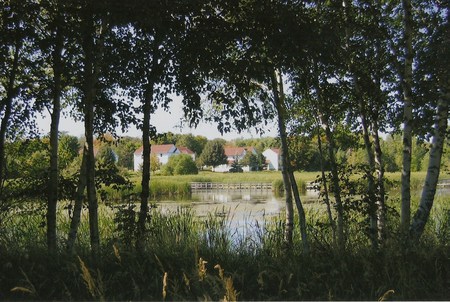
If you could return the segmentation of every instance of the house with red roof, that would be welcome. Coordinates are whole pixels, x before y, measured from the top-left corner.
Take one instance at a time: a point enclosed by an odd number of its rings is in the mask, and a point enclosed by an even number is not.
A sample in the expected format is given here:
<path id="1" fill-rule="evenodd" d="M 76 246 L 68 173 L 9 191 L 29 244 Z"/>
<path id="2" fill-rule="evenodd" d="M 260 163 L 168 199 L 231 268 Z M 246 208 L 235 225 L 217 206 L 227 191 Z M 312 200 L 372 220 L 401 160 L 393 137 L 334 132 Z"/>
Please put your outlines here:
<path id="1" fill-rule="evenodd" d="M 181 154 L 186 154 L 191 156 L 194 161 L 195 161 L 196 157 L 196 156 L 195 152 L 194 152 L 188 148 L 186 147 L 180 146 L 176 148 L 180 151 Z"/>
<path id="2" fill-rule="evenodd" d="M 225 146 L 224 148 L 225 154 L 227 157 L 227 164 L 225 164 L 214 167 L 213 171 L 218 172 L 228 172 L 231 168 L 233 163 L 237 161 L 239 163 L 245 156 L 248 152 L 250 152 L 256 155 L 257 155 L 255 148 L 251 147 L 243 147 Z M 250 171 L 250 166 L 245 166 L 241 168 L 244 169 L 242 170 L 246 172 Z"/>

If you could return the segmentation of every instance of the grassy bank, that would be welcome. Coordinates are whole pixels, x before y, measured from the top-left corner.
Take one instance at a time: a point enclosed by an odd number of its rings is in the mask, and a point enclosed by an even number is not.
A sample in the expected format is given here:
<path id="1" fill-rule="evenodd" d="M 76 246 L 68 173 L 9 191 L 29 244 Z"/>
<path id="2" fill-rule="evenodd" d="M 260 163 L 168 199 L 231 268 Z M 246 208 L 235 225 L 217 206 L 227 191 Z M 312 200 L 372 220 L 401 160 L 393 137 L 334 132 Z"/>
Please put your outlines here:
<path id="1" fill-rule="evenodd" d="M 246 173 L 218 173 L 207 171 L 201 171 L 196 175 L 182 175 L 172 176 L 152 175 L 150 185 L 150 197 L 152 200 L 171 199 L 176 200 L 189 199 L 191 193 L 190 186 L 190 182 L 236 183 L 245 183 L 249 182 L 260 183 L 272 183 L 273 190 L 277 195 L 282 194 L 283 190 L 282 176 L 280 171 L 266 171 Z M 138 196 L 141 189 L 141 177 L 140 173 L 132 173 L 130 179 L 134 186 L 134 190 L 127 192 L 117 192 L 111 189 L 107 190 L 108 199 L 117 202 L 124 199 L 124 196 L 132 194 Z M 306 183 L 317 179 L 319 172 L 295 172 L 295 177 L 301 193 L 305 192 L 305 187 Z M 386 173 L 387 187 L 390 190 L 399 190 L 401 182 L 401 173 Z M 422 189 L 424 179 L 426 174 L 423 172 L 414 172 L 411 178 L 411 188 L 413 191 Z"/>
<path id="2" fill-rule="evenodd" d="M 193 212 L 184 209 L 162 215 L 158 209 L 153 209 L 142 250 L 136 250 L 136 220 L 137 200 L 128 199 L 128 203 L 107 205 L 103 202 L 99 208 L 101 245 L 100 254 L 95 260 L 90 254 L 88 213 L 86 207 L 83 212 L 75 254 L 68 254 L 63 250 L 70 222 L 67 203 L 61 202 L 58 215 L 58 233 L 60 250 L 55 254 L 49 255 L 46 250 L 45 237 L 45 202 L 25 204 L 0 224 L 0 300 L 108 300 L 189 300 L 376 300 L 380 299 L 403 300 L 449 300 L 450 287 L 450 203 L 445 196 L 437 196 L 422 242 L 412 245 L 404 245 L 399 234 L 399 193 L 392 189 L 389 195 L 388 237 L 384 246 L 377 250 L 372 249 L 366 233 L 367 220 L 359 212 L 353 212 L 346 220 L 347 245 L 345 250 L 337 250 L 332 243 L 331 231 L 322 207 L 306 207 L 310 252 L 303 251 L 297 222 L 294 232 L 293 248 L 286 249 L 283 240 L 284 226 L 282 213 L 263 224 L 256 224 L 253 236 L 244 235 L 230 228 L 230 217 L 211 213 L 205 218 L 198 218 Z M 151 181 L 160 182 L 162 187 L 170 187 L 171 183 L 185 184 L 194 181 L 236 182 L 236 175 L 244 175 L 246 181 L 266 182 L 279 180 L 279 173 L 231 174 L 202 173 L 196 176 L 172 177 L 155 176 Z M 295 175 L 301 181 L 312 181 L 317 173 L 304 174 L 300 173 Z M 387 175 L 393 181 L 392 188 L 398 186 L 399 174 Z M 412 177 L 420 184 L 423 174 Z M 412 206 L 417 205 L 418 196 L 414 196 Z"/>
<path id="3" fill-rule="evenodd" d="M 272 183 L 273 191 L 277 194 L 282 194 L 283 189 L 281 172 L 277 171 L 266 171 L 246 173 L 218 173 L 207 171 L 201 171 L 196 175 L 182 175 L 172 176 L 152 175 L 150 183 L 150 195 L 152 200 L 169 199 L 190 199 L 190 182 L 197 182 L 230 183 L 246 183 L 250 182 L 257 183 Z M 301 192 L 304 192 L 306 182 L 315 180 L 318 174 L 317 172 L 294 173 Z M 136 188 L 131 192 L 137 195 L 141 187 L 140 180 L 140 173 L 133 173 L 130 179 Z M 109 199 L 119 200 L 122 195 L 116 193 L 112 190 L 108 190 Z"/>
<path id="4" fill-rule="evenodd" d="M 256 229 L 256 235 L 251 238 L 239 235 L 228 228 L 228 218 L 212 214 L 205 219 L 199 219 L 190 211 L 184 210 L 164 215 L 154 210 L 143 252 L 135 251 L 134 218 L 124 214 L 128 208 L 114 209 L 102 207 L 101 212 L 102 245 L 100 258 L 93 260 L 89 252 L 87 218 L 83 217 L 76 255 L 68 255 L 62 249 L 55 255 L 48 255 L 45 248 L 41 210 L 34 208 L 17 216 L 2 232 L 0 244 L 0 300 L 9 300 L 195 300 L 376 300 L 382 297 L 395 300 L 447 300 L 449 291 L 450 241 L 445 232 L 436 232 L 437 221 L 433 221 L 427 229 L 425 240 L 419 244 L 406 248 L 392 237 L 382 249 L 375 251 L 368 246 L 356 224 L 350 225 L 349 230 L 352 243 L 344 252 L 337 252 L 330 243 L 329 230 L 323 225 L 324 217 L 316 213 L 307 212 L 312 249 L 308 255 L 302 251 L 297 228 L 293 250 L 286 250 L 282 244 L 283 226 L 281 215 Z M 68 215 L 63 211 L 59 215 L 61 245 L 67 231 Z M 440 200 L 441 207 L 448 208 L 444 201 Z"/>

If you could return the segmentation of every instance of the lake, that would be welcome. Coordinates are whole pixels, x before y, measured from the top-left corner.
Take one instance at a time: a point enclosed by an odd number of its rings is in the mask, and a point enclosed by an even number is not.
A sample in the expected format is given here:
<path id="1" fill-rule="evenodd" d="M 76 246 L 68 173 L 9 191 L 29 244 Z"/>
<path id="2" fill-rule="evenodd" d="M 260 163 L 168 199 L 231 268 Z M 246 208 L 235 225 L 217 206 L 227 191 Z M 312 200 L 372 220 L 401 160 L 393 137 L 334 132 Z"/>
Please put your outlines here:
<path id="1" fill-rule="evenodd" d="M 188 201 L 161 201 L 157 202 L 158 209 L 163 213 L 175 212 L 181 208 L 188 208 L 192 210 L 197 217 L 208 217 L 208 215 L 213 215 L 227 218 L 227 225 L 230 231 L 246 237 L 253 234 L 257 228 L 263 226 L 268 218 L 275 217 L 284 211 L 285 207 L 285 199 L 282 197 L 276 197 L 271 190 L 194 190 L 192 194 L 192 199 Z M 302 200 L 305 204 L 313 204 L 319 202 L 319 196 L 317 191 L 307 191 L 306 195 L 301 196 Z"/>

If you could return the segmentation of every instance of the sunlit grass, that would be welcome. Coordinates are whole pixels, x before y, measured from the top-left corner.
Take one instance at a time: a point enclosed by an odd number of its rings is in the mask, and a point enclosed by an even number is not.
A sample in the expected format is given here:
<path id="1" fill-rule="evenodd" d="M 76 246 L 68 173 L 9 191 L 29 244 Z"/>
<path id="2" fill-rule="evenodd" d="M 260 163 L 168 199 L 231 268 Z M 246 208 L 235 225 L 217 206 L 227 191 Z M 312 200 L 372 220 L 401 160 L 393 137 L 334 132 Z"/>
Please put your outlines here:
<path id="1" fill-rule="evenodd" d="M 164 300 L 258 300 L 376 300 L 382 298 L 398 300 L 444 300 L 448 298 L 448 275 L 444 268 L 450 265 L 448 254 L 450 238 L 450 203 L 447 196 L 437 195 L 423 241 L 406 249 L 398 237 L 399 192 L 391 190 L 389 194 L 389 237 L 382 249 L 375 251 L 371 248 L 364 229 L 367 224 L 364 217 L 357 214 L 348 221 L 346 230 L 350 243 L 345 251 L 338 251 L 333 248 L 331 232 L 322 202 L 305 204 L 311 250 L 310 254 L 303 253 L 297 219 L 294 231 L 294 245 L 288 250 L 283 242 L 284 226 L 284 213 L 269 218 L 263 223 L 255 223 L 252 235 L 239 233 L 229 228 L 231 216 L 212 213 L 206 217 L 199 217 L 191 210 L 185 208 L 164 214 L 157 208 L 152 210 L 145 243 L 141 252 L 136 251 L 136 238 L 133 232 L 136 216 L 119 215 L 125 208 L 111 207 L 102 202 L 99 207 L 99 224 L 101 232 L 101 256 L 94 260 L 90 254 L 88 208 L 83 208 L 75 256 L 66 254 L 64 248 L 70 222 L 66 201 L 61 201 L 58 210 L 58 236 L 59 252 L 49 257 L 46 251 L 45 236 L 45 203 L 24 204 L 0 230 L 0 297 L 5 300 Z M 211 172 L 191 177 L 154 177 L 161 182 L 187 183 L 196 177 L 226 182 L 230 174 L 214 176 Z M 263 177 L 277 177 L 277 172 L 271 173 L 259 172 L 246 181 L 268 181 Z M 312 181 L 316 173 L 295 173 L 298 181 Z M 424 174 L 412 174 L 417 183 L 423 182 Z M 419 200 L 416 193 L 412 201 L 414 210 Z M 130 204 L 134 212 L 138 210 L 138 204 Z M 398 180 L 400 175 L 394 174 L 387 177 Z"/>

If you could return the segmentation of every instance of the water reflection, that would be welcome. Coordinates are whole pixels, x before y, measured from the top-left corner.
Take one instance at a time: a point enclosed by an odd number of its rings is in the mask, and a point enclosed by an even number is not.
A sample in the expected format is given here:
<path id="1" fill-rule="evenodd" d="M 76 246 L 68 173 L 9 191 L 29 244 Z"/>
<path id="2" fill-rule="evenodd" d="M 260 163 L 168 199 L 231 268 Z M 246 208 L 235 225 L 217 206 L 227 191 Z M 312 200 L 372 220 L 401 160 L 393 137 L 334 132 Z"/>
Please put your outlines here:
<path id="1" fill-rule="evenodd" d="M 196 215 L 201 217 L 210 214 L 216 214 L 220 215 L 226 213 L 230 213 L 231 220 L 242 220 L 243 216 L 256 218 L 269 215 L 278 215 L 284 208 L 284 201 L 280 198 L 276 198 L 270 190 L 247 191 L 243 190 L 210 190 L 206 191 L 199 191 L 192 193 L 192 200 L 188 201 L 164 201 L 157 203 L 162 212 L 169 211 L 174 211 L 180 207 L 192 209 Z"/>
<path id="2" fill-rule="evenodd" d="M 212 215 L 221 217 L 226 215 L 229 230 L 238 235 L 246 237 L 254 237 L 256 229 L 263 227 L 268 219 L 279 215 L 285 208 L 285 200 L 281 197 L 275 197 L 271 190 L 208 190 L 200 191 L 192 192 L 192 200 L 188 201 L 164 201 L 158 202 L 158 206 L 162 213 L 174 212 L 181 208 L 188 208 L 192 210 L 197 217 L 208 217 L 208 215 Z M 302 201 L 318 201 L 318 192 L 308 191 L 307 195 L 302 196 Z"/>

